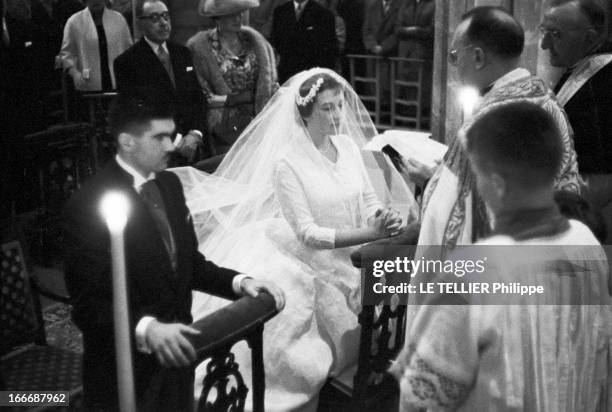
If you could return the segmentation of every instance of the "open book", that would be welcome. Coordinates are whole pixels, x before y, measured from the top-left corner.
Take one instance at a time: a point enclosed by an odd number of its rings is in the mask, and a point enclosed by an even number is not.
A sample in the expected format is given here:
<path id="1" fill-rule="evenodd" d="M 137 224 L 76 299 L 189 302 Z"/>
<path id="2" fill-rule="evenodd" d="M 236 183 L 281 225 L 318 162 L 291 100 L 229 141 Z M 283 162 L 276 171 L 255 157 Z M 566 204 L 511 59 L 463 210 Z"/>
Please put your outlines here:
<path id="1" fill-rule="evenodd" d="M 405 159 L 413 159 L 431 168 L 435 167 L 437 163 L 439 163 L 449 147 L 430 138 L 431 134 L 429 133 L 413 131 L 389 130 L 375 137 L 363 147 L 363 150 L 376 151 L 380 152 L 386 145 L 390 145 L 394 149 Z"/>

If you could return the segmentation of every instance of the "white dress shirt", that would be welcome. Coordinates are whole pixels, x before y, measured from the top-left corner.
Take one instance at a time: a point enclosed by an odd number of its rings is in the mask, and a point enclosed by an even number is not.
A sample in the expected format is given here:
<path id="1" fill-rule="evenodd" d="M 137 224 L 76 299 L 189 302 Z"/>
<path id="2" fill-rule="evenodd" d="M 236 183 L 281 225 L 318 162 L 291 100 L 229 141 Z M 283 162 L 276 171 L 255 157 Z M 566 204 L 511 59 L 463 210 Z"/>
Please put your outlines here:
<path id="1" fill-rule="evenodd" d="M 152 49 L 156 56 L 157 54 L 158 56 L 158 52 L 160 45 L 164 50 L 169 56 L 169 50 L 168 50 L 166 42 L 164 41 L 161 45 L 150 40 L 145 36 L 143 36 L 145 41 L 147 42 Z"/>
<path id="2" fill-rule="evenodd" d="M 297 15 L 298 10 L 301 6 L 301 11 L 302 13 L 304 9 L 309 1 L 309 0 L 304 1 L 301 3 L 298 2 L 294 0 L 294 9 Z"/>

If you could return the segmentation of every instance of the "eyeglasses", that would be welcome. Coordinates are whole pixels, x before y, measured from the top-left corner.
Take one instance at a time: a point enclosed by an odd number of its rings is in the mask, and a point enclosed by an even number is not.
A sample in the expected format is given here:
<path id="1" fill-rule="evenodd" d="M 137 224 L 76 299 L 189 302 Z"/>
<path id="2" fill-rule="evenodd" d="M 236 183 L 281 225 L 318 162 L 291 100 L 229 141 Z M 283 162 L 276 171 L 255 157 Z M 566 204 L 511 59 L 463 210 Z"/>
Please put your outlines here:
<path id="1" fill-rule="evenodd" d="M 566 29 L 563 31 L 561 31 L 557 29 L 549 29 L 543 26 L 539 26 L 538 29 L 542 37 L 549 35 L 553 38 L 557 40 L 563 37 L 564 32 L 582 31 L 586 31 L 591 29 L 595 29 L 594 27 L 580 28 L 574 28 Z"/>
<path id="2" fill-rule="evenodd" d="M 474 45 L 468 45 L 468 46 L 458 49 L 453 49 L 449 50 L 448 55 L 448 59 L 451 65 L 456 65 L 458 61 L 458 52 L 461 51 L 474 47 Z"/>
<path id="3" fill-rule="evenodd" d="M 168 11 L 160 13 L 151 13 L 150 15 L 142 16 L 138 17 L 141 19 L 147 19 L 151 21 L 153 23 L 157 23 L 163 18 L 166 22 L 170 21 L 170 15 Z"/>
<path id="4" fill-rule="evenodd" d="M 558 29 L 549 29 L 545 27 L 539 25 L 538 29 L 541 36 L 544 37 L 549 34 L 552 38 L 557 39 L 561 38 L 562 34 Z"/>

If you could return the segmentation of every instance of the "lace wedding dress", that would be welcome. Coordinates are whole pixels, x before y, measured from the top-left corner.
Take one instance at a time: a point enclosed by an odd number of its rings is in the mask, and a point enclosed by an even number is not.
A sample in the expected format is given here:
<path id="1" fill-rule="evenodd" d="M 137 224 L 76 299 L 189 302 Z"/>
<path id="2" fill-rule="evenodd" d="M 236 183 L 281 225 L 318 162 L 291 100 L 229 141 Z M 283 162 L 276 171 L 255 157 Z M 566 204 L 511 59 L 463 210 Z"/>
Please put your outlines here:
<path id="1" fill-rule="evenodd" d="M 414 207 L 414 201 L 400 176 L 395 173 L 389 163 L 359 149 L 376 132 L 367 113 L 348 84 L 332 72 L 315 68 L 288 81 L 243 134 L 214 175 L 207 175 L 189 168 L 174 169 L 182 182 L 202 253 L 217 264 L 235 269 L 252 277 L 272 281 L 284 290 L 286 297 L 285 309 L 265 325 L 263 346 L 266 382 L 265 405 L 267 411 L 316 410 L 318 393 L 328 377 L 339 375 L 356 365 L 359 343 L 360 271 L 352 266 L 349 256 L 355 247 L 334 248 L 335 230 L 364 227 L 383 202 L 405 212 Z M 332 162 L 320 153 L 314 145 L 296 109 L 295 97 L 302 80 L 318 73 L 328 73 L 338 78 L 345 96 L 343 117 L 337 134 L 330 138 L 338 153 L 336 162 Z M 230 302 L 196 292 L 192 311 L 195 319 L 203 317 Z M 246 384 L 251 389 L 251 353 L 246 343 L 240 343 L 232 348 Z M 207 368 L 203 363 L 196 370 L 196 398 L 200 395 L 202 380 Z M 252 408 L 251 390 L 245 408 Z"/>

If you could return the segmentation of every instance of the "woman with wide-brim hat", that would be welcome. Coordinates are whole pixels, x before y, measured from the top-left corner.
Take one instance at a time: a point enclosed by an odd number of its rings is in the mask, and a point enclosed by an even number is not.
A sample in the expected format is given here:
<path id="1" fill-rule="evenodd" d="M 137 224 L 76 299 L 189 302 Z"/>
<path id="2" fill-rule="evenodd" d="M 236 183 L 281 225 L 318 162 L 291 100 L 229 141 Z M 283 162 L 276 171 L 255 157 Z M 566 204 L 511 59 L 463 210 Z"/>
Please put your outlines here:
<path id="1" fill-rule="evenodd" d="M 227 152 L 246 126 L 263 107 L 278 87 L 275 56 L 272 47 L 263 36 L 253 29 L 242 25 L 242 15 L 246 10 L 259 6 L 259 0 L 201 0 L 199 7 L 200 15 L 213 18 L 216 28 L 201 31 L 188 40 L 187 44 L 192 52 L 197 76 L 209 103 L 207 118 L 208 122 L 210 156 L 221 155 Z"/>

